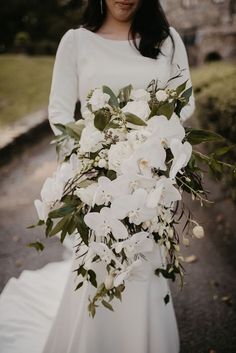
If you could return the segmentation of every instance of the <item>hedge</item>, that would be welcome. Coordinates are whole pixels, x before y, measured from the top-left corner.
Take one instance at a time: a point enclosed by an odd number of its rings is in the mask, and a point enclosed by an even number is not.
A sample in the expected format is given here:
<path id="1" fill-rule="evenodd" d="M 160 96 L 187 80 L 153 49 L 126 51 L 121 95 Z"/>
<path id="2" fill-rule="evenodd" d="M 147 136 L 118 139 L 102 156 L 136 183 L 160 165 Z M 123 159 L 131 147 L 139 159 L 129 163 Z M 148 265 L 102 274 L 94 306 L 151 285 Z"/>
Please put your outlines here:
<path id="1" fill-rule="evenodd" d="M 217 132 L 225 137 L 230 144 L 236 144 L 236 67 L 234 64 L 226 63 L 211 63 L 193 71 L 193 85 L 195 89 L 196 103 L 197 110 L 195 114 L 199 123 L 200 127 Z M 228 169 L 225 169 L 222 183 L 227 194 L 229 194 L 236 203 L 236 176 L 232 176 Z M 236 147 L 231 152 L 222 158 L 223 161 L 236 164 Z M 208 152 L 214 152 L 215 146 L 213 143 Z"/>

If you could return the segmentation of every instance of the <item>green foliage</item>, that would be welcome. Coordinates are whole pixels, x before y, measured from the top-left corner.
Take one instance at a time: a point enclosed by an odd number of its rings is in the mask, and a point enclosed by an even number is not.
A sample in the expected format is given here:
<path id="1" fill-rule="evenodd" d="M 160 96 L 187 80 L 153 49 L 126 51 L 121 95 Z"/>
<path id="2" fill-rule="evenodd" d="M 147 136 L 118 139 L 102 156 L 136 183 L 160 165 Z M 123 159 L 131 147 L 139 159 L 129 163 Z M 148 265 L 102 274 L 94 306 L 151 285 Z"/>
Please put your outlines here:
<path id="1" fill-rule="evenodd" d="M 195 88 L 196 102 L 197 107 L 196 116 L 201 127 L 203 128 L 224 136 L 228 140 L 230 144 L 236 144 L 236 68 L 234 64 L 220 63 L 216 64 L 211 64 L 195 70 L 193 70 L 193 84 Z M 235 163 L 236 157 L 236 149 L 224 145 L 218 144 L 219 145 L 212 144 L 208 146 L 207 152 L 220 156 L 222 161 L 226 163 Z M 236 177 L 230 170 L 225 168 L 224 171 L 223 176 L 221 177 L 224 187 L 229 195 L 236 201 Z M 211 167 L 220 173 L 223 167 L 218 165 L 212 160 Z M 226 149 L 228 153 L 226 155 Z"/>

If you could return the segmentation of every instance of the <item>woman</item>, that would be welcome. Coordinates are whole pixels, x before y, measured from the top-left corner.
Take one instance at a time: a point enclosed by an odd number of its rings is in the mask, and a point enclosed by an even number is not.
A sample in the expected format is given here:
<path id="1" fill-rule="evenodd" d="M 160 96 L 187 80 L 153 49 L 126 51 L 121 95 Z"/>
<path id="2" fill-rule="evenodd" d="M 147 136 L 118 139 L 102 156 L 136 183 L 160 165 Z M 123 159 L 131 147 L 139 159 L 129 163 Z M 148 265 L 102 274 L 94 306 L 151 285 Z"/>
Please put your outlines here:
<path id="1" fill-rule="evenodd" d="M 76 103 L 79 99 L 83 111 L 86 95 L 90 89 L 106 85 L 115 91 L 131 83 L 134 88 L 145 88 L 152 79 L 158 79 L 159 87 L 165 87 L 170 79 L 178 75 L 180 69 L 182 75 L 169 82 L 169 86 L 175 87 L 186 80 L 191 85 L 187 55 L 183 42 L 175 29 L 169 26 L 158 0 L 102 0 L 89 0 L 85 12 L 81 28 L 68 30 L 62 38 L 58 48 L 54 66 L 49 105 L 49 122 L 56 136 L 60 133 L 54 123 L 67 123 L 73 119 Z M 150 257 L 146 267 L 142 269 L 146 277 L 145 281 L 132 280 L 127 282 L 122 302 L 114 305 L 114 313 L 100 307 L 94 318 L 89 317 L 87 309 L 88 297 L 91 292 L 91 286 L 84 286 L 75 292 L 75 273 L 71 271 L 79 266 L 74 253 L 72 262 L 63 269 L 58 266 L 40 269 L 43 279 L 47 273 L 48 286 L 46 291 L 35 296 L 34 303 L 40 303 L 39 308 L 44 315 L 49 317 L 44 326 L 31 319 L 34 330 L 31 336 L 20 342 L 15 337 L 15 346 L 3 338 L 5 349 L 0 351 L 6 353 L 35 351 L 41 353 L 174 353 L 180 352 L 178 329 L 171 296 L 169 303 L 165 304 L 163 298 L 169 291 L 168 283 L 165 278 L 156 276 L 153 270 L 162 263 L 161 250 L 156 247 Z M 182 118 L 184 120 L 190 117 L 194 109 L 194 99 L 192 95 L 188 105 L 184 108 Z M 54 312 L 50 311 L 50 303 L 59 300 Z M 26 331 L 28 318 L 25 313 L 23 326 Z M 49 300 L 46 304 L 42 299 L 43 295 Z M 37 342 L 37 348 L 32 348 Z M 57 287 L 59 292 L 55 295 Z M 43 326 L 44 330 L 39 330 Z"/>

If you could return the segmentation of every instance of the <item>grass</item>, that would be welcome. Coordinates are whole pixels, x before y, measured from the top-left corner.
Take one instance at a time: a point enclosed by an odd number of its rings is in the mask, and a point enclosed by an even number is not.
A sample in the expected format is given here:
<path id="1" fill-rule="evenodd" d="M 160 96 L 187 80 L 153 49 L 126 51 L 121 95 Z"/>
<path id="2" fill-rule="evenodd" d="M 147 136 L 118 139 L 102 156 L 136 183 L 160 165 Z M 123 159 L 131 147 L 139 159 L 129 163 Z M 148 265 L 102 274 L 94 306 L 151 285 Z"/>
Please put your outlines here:
<path id="1" fill-rule="evenodd" d="M 28 114 L 41 108 L 47 105 L 50 88 L 52 71 L 54 61 L 54 57 L 44 56 L 36 57 L 32 57 L 25 55 L 1 55 L 0 58 L 0 127 L 11 123 L 23 117 Z"/>

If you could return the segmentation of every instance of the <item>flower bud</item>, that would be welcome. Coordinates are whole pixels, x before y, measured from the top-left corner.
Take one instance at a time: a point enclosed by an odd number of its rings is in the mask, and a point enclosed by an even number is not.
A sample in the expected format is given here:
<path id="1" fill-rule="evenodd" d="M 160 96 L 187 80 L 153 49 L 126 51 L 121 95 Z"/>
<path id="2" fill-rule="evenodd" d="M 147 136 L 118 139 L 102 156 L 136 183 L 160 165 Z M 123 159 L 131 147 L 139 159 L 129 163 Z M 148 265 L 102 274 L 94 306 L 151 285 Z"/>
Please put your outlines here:
<path id="1" fill-rule="evenodd" d="M 197 227 L 196 225 L 193 229 L 193 234 L 196 238 L 200 239 L 204 237 L 204 230 L 202 226 L 197 225 Z"/>
<path id="2" fill-rule="evenodd" d="M 105 283 L 105 288 L 108 290 L 112 289 L 114 286 L 114 277 L 110 274 L 105 278 L 104 285 Z"/>
<path id="3" fill-rule="evenodd" d="M 105 159 L 100 159 L 98 163 L 98 167 L 101 168 L 105 168 L 107 165 L 107 163 Z"/>

